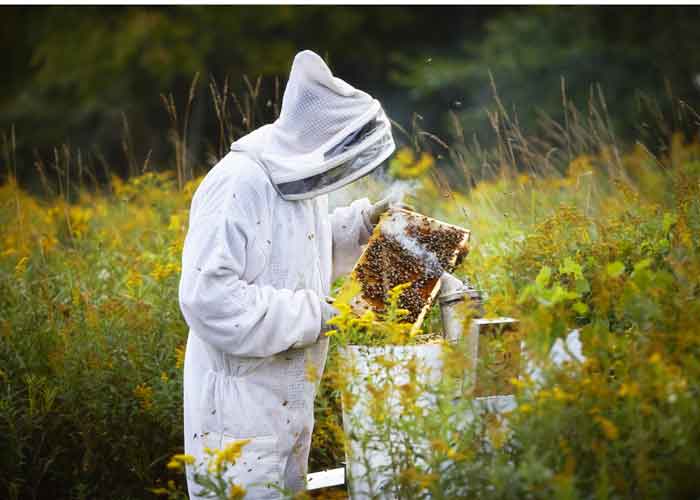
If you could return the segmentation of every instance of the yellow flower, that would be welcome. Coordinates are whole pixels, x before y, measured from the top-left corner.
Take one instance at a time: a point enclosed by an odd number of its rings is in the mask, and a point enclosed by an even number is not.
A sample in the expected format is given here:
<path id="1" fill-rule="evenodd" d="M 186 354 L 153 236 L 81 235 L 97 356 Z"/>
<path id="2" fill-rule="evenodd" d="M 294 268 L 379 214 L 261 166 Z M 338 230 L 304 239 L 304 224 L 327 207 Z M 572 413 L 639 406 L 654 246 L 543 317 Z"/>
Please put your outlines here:
<path id="1" fill-rule="evenodd" d="M 551 398 L 552 396 L 552 392 L 548 390 L 544 389 L 541 389 L 536 395 L 537 399 L 541 401 L 546 401 L 546 400 Z"/>
<path id="2" fill-rule="evenodd" d="M 615 424 L 607 418 L 598 415 L 593 418 L 600 426 L 603 433 L 608 440 L 613 441 L 618 439 L 619 435 L 619 431 Z"/>
<path id="3" fill-rule="evenodd" d="M 639 395 L 640 391 L 640 386 L 635 382 L 630 383 L 623 383 L 618 391 L 618 394 L 621 398 L 626 396 L 633 397 Z"/>
<path id="4" fill-rule="evenodd" d="M 313 383 L 317 382 L 319 378 L 318 375 L 318 368 L 315 363 L 307 360 L 305 367 L 305 378 L 308 382 Z"/>
<path id="5" fill-rule="evenodd" d="M 175 470 L 182 470 L 185 465 L 191 465 L 195 463 L 195 457 L 191 455 L 187 454 L 175 454 L 166 466 L 168 469 Z"/>
<path id="6" fill-rule="evenodd" d="M 39 243 L 42 250 L 45 254 L 49 252 L 55 248 L 59 241 L 52 235 L 43 235 L 39 237 Z"/>
<path id="7" fill-rule="evenodd" d="M 184 364 L 185 354 L 185 347 L 183 346 L 179 346 L 175 348 L 176 356 L 176 366 L 177 370 L 182 368 Z"/>
<path id="8" fill-rule="evenodd" d="M 169 378 L 166 372 L 162 372 L 160 378 L 162 382 L 167 383 L 169 380 Z"/>
<path id="9" fill-rule="evenodd" d="M 201 176 L 186 183 L 183 188 L 183 194 L 188 202 L 192 197 L 197 188 L 202 181 L 205 176 Z"/>
<path id="10" fill-rule="evenodd" d="M 533 407 L 529 404 L 527 403 L 523 403 L 525 404 L 520 405 L 518 409 L 520 413 L 525 414 L 527 414 L 532 413 L 533 409 Z"/>
<path id="11" fill-rule="evenodd" d="M 131 290 L 138 287 L 143 283 L 143 279 L 141 275 L 137 272 L 131 269 L 127 277 L 127 287 Z"/>
<path id="12" fill-rule="evenodd" d="M 423 489 L 428 488 L 432 483 L 438 479 L 437 474 L 425 473 L 418 470 L 414 467 L 410 467 L 400 472 L 400 479 L 405 483 L 417 486 Z"/>
<path id="13" fill-rule="evenodd" d="M 214 473 L 218 473 L 222 472 L 226 464 L 235 464 L 236 461 L 241 455 L 243 447 L 251 441 L 250 439 L 243 439 L 234 441 L 227 445 L 224 449 L 220 451 L 210 460 L 209 467 L 210 472 Z"/>
<path id="14" fill-rule="evenodd" d="M 589 175 L 593 173 L 592 157 L 587 155 L 581 155 L 574 159 L 569 165 L 569 176 L 573 177 L 577 177 L 583 175 L 589 174 Z"/>
<path id="15" fill-rule="evenodd" d="M 465 459 L 466 457 L 464 454 L 459 452 L 453 448 L 452 448 L 448 450 L 447 454 L 447 458 L 454 461 L 460 461 Z"/>
<path id="16" fill-rule="evenodd" d="M 558 401 L 570 401 L 574 399 L 574 397 L 570 394 L 569 394 L 562 390 L 557 386 L 553 388 L 552 394 L 554 399 Z"/>
<path id="17" fill-rule="evenodd" d="M 179 272 L 179 268 L 178 264 L 172 263 L 168 263 L 164 265 L 158 262 L 150 273 L 150 275 L 154 280 L 158 281 L 162 281 L 166 279 L 172 275 Z"/>
<path id="18" fill-rule="evenodd" d="M 91 219 L 93 215 L 92 209 L 78 206 L 72 206 L 69 210 L 69 218 L 71 231 L 74 236 L 80 238 L 86 234 L 88 229 L 88 223 Z"/>
<path id="19" fill-rule="evenodd" d="M 171 214 L 170 217 L 169 225 L 168 226 L 168 230 L 173 231 L 181 231 L 183 228 L 183 221 L 180 216 L 181 215 L 175 214 Z"/>
<path id="20" fill-rule="evenodd" d="M 21 258 L 18 262 L 15 267 L 15 275 L 19 277 L 20 276 L 24 274 L 28 266 L 29 259 L 26 256 Z"/>
<path id="21" fill-rule="evenodd" d="M 12 247 L 9 247 L 1 253 L 0 252 L 0 256 L 5 257 L 13 255 L 17 253 L 17 251 L 16 249 Z"/>
<path id="22" fill-rule="evenodd" d="M 660 363 L 662 359 L 660 354 L 658 352 L 654 352 L 648 359 L 649 363 L 654 364 L 658 364 Z"/>
<path id="23" fill-rule="evenodd" d="M 378 355 L 374 360 L 375 363 L 380 366 L 388 370 L 390 370 L 395 367 L 398 363 L 399 362 L 394 359 L 388 358 L 383 355 Z"/>
<path id="24" fill-rule="evenodd" d="M 149 410 L 152 406 L 152 401 L 153 389 L 144 383 L 136 386 L 133 391 L 134 396 L 139 400 L 140 405 L 143 410 Z"/>
<path id="25" fill-rule="evenodd" d="M 244 498 L 246 492 L 245 488 L 238 484 L 233 483 L 231 486 L 229 492 L 229 497 L 228 495 L 229 500 L 236 500 Z"/>
<path id="26" fill-rule="evenodd" d="M 528 184 L 532 181 L 531 180 L 529 176 L 525 174 L 521 174 L 517 176 L 516 180 L 519 185 L 523 186 Z"/>
<path id="27" fill-rule="evenodd" d="M 413 151 L 408 147 L 404 147 L 399 150 L 395 156 L 390 162 L 390 173 L 399 178 L 406 179 L 419 177 L 432 167 L 435 162 L 434 158 L 429 154 L 425 152 L 420 153 L 420 157 L 416 158 Z"/>
<path id="28" fill-rule="evenodd" d="M 530 383 L 529 379 L 525 379 L 524 377 L 521 378 L 511 377 L 509 381 L 512 386 L 518 389 L 522 389 L 527 388 L 530 384 Z"/>

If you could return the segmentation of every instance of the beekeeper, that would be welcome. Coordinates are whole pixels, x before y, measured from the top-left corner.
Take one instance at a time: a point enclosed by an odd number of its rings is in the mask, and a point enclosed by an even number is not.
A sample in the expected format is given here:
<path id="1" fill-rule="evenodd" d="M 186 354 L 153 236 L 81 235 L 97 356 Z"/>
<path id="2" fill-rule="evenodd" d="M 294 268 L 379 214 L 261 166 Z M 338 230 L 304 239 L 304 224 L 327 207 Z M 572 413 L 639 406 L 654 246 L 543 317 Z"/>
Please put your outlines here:
<path id="1" fill-rule="evenodd" d="M 209 172 L 194 194 L 182 259 L 182 272 L 179 290 L 180 307 L 189 327 L 184 369 L 184 407 L 185 451 L 206 462 L 205 448 L 222 448 L 234 440 L 250 439 L 229 477 L 246 488 L 249 498 L 278 498 L 280 488 L 296 491 L 304 488 L 312 430 L 314 395 L 326 360 L 328 340 L 322 333 L 336 310 L 326 302 L 334 278 L 350 271 L 380 214 L 388 208 L 386 200 L 372 205 L 365 197 L 329 214 L 327 194 L 372 172 L 395 150 L 390 123 L 377 100 L 334 76 L 322 59 L 309 50 L 296 54 L 284 95 L 279 118 L 234 142 L 229 153 Z M 188 487 L 192 499 L 202 489 L 194 483 L 191 467 L 188 472 Z"/>

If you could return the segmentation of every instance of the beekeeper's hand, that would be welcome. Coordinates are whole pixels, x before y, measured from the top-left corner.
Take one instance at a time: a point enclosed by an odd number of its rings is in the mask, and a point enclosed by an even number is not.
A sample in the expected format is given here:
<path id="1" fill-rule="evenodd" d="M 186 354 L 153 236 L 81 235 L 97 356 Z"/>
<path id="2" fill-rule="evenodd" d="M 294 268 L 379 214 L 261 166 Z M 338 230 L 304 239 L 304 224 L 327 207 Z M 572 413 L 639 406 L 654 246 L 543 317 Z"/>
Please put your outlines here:
<path id="1" fill-rule="evenodd" d="M 328 325 L 327 322 L 334 317 L 338 315 L 339 311 L 337 309 L 333 304 L 334 300 L 332 297 L 326 297 L 322 303 L 322 315 L 321 334 L 332 330 L 335 328 L 331 325 Z"/>
<path id="2" fill-rule="evenodd" d="M 369 227 L 374 227 L 378 222 L 382 214 L 391 208 L 401 208 L 409 210 L 413 210 L 412 206 L 401 203 L 397 203 L 394 197 L 389 196 L 373 204 L 368 211 L 364 212 L 365 222 Z"/>

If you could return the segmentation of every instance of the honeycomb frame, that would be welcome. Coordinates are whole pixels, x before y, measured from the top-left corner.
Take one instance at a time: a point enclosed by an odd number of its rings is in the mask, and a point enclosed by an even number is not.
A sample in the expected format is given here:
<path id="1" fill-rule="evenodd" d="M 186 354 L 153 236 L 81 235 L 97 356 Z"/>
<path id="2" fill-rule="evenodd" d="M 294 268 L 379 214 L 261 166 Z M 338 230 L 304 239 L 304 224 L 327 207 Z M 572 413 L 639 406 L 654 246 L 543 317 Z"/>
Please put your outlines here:
<path id="1" fill-rule="evenodd" d="M 471 232 L 466 229 L 434 219 L 419 213 L 402 208 L 394 208 L 386 212 L 380 219 L 351 274 L 361 284 L 361 293 L 353 300 L 353 307 L 358 311 L 370 309 L 379 313 L 385 310 L 389 290 L 398 285 L 409 282 L 411 286 L 400 296 L 399 305 L 410 312 L 404 320 L 413 324 L 412 333 L 417 332 L 440 289 L 440 277 L 443 272 L 452 272 L 469 251 L 468 243 Z"/>

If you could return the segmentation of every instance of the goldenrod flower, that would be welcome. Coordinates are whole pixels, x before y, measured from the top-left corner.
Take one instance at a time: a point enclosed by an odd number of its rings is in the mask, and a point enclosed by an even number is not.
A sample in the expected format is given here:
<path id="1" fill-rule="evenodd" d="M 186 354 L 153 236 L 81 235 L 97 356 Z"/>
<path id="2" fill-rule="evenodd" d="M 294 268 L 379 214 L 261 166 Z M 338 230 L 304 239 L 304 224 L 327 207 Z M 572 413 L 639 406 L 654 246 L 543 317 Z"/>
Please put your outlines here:
<path id="1" fill-rule="evenodd" d="M 423 151 L 417 159 L 413 151 L 408 147 L 404 147 L 399 150 L 395 156 L 390 162 L 390 173 L 399 178 L 406 179 L 419 177 L 432 167 L 435 163 L 434 158 L 429 154 Z"/>
<path id="2" fill-rule="evenodd" d="M 165 264 L 157 263 L 153 269 L 150 273 L 150 275 L 154 280 L 158 281 L 162 281 L 166 279 L 172 275 L 179 272 L 179 266 L 175 263 L 169 263 Z"/>
<path id="3" fill-rule="evenodd" d="M 608 440 L 613 441 L 618 439 L 619 435 L 619 431 L 617 427 L 613 422 L 606 418 L 598 415 L 593 418 L 600 426 L 603 433 Z"/>
<path id="4" fill-rule="evenodd" d="M 241 455 L 243 447 L 251 441 L 250 439 L 235 440 L 229 444 L 212 458 L 209 465 L 210 472 L 214 473 L 218 473 L 222 472 L 226 464 L 235 464 L 236 461 Z"/>
<path id="5" fill-rule="evenodd" d="M 168 228 L 168 230 L 173 231 L 181 231 L 183 228 L 183 221 L 179 214 L 171 214 L 170 217 Z"/>
<path id="6" fill-rule="evenodd" d="M 246 492 L 245 488 L 238 484 L 233 483 L 231 486 L 229 492 L 229 497 L 228 495 L 229 500 L 236 500 L 244 498 Z"/>
<path id="7" fill-rule="evenodd" d="M 568 173 L 570 177 L 577 177 L 583 175 L 590 175 L 594 173 L 594 168 L 592 164 L 593 158 L 588 155 L 580 155 L 573 160 L 569 165 Z"/>
<path id="8" fill-rule="evenodd" d="M 640 394 L 640 387 L 638 383 L 634 382 L 630 383 L 623 383 L 618 391 L 618 395 L 621 397 L 627 397 L 625 396 L 634 397 Z"/>
<path id="9" fill-rule="evenodd" d="M 16 276 L 20 276 L 24 274 L 28 266 L 29 259 L 26 256 L 21 258 L 18 262 L 15 267 L 15 274 Z"/>
<path id="10" fill-rule="evenodd" d="M 138 287 L 143 283 L 143 279 L 141 275 L 137 272 L 131 269 L 127 277 L 127 287 L 131 290 Z"/>
<path id="11" fill-rule="evenodd" d="M 305 367 L 305 378 L 308 382 L 312 383 L 316 383 L 319 379 L 318 368 L 312 361 L 307 360 Z"/>
<path id="12" fill-rule="evenodd" d="M 136 386 L 133 391 L 134 396 L 139 400 L 140 405 L 143 410 L 147 410 L 151 408 L 152 402 L 153 389 L 144 383 Z"/>
<path id="13" fill-rule="evenodd" d="M 533 409 L 532 405 L 531 405 L 527 403 L 523 403 L 525 404 L 521 404 L 518 408 L 519 412 L 523 414 L 527 414 L 532 413 Z"/>
<path id="14" fill-rule="evenodd" d="M 184 364 L 185 354 L 185 347 L 183 346 L 179 346 L 175 348 L 176 358 L 176 366 L 177 370 L 182 368 Z"/>
<path id="15" fill-rule="evenodd" d="M 185 465 L 191 465 L 195 463 L 195 457 L 191 455 L 187 454 L 175 454 L 166 466 L 168 469 L 175 470 L 182 470 Z"/>

